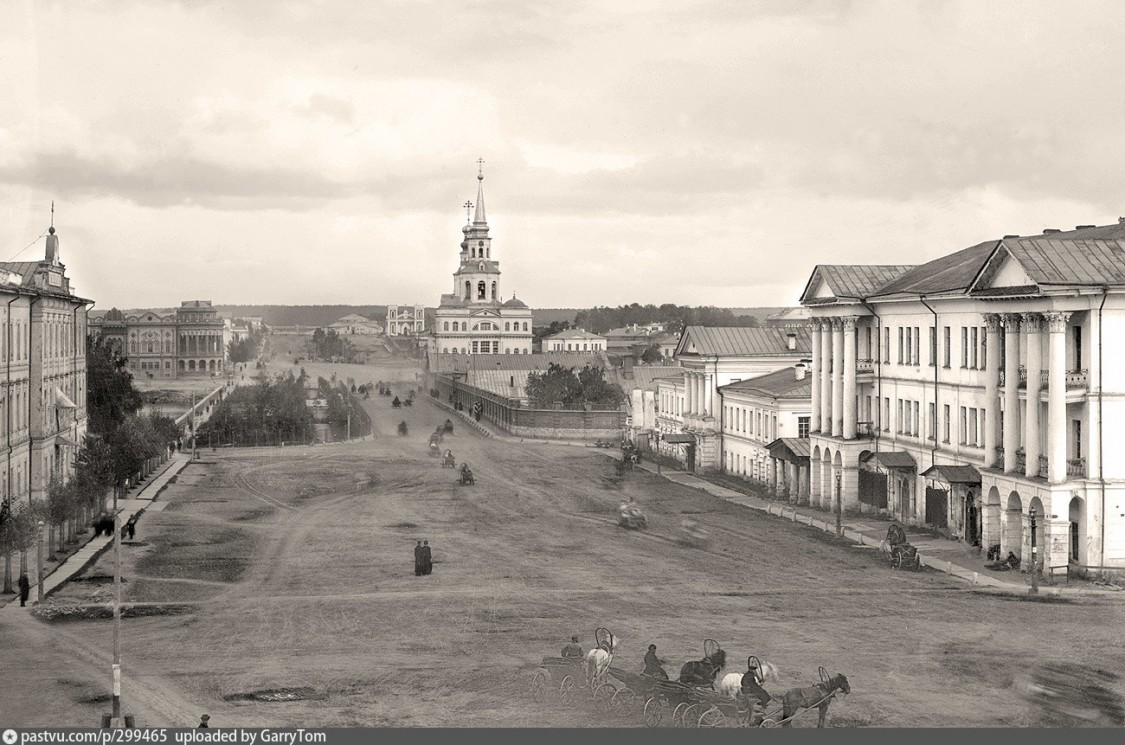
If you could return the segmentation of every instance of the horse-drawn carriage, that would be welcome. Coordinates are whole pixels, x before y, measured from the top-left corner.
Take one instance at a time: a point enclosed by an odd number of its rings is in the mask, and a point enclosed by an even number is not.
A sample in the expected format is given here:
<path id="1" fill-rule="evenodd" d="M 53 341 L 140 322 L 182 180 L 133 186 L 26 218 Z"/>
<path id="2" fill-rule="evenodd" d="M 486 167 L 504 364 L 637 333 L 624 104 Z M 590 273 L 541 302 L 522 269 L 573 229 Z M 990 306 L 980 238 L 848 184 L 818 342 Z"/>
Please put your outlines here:
<path id="1" fill-rule="evenodd" d="M 474 475 L 467 463 L 463 463 L 460 470 L 459 477 L 459 483 L 462 485 L 475 485 L 475 480 Z"/>
<path id="2" fill-rule="evenodd" d="M 451 450 L 447 450 L 442 460 L 442 464 L 441 464 L 443 468 L 455 468 L 456 466 L 455 458 Z"/>
<path id="3" fill-rule="evenodd" d="M 532 697 L 534 701 L 541 702 L 545 700 L 549 691 L 556 691 L 559 699 L 563 703 L 568 703 L 572 701 L 575 689 L 583 678 L 584 662 L 582 658 L 574 657 L 543 657 L 542 661 L 533 678 L 532 685 Z"/>
<path id="4" fill-rule="evenodd" d="M 640 509 L 632 499 L 619 506 L 619 520 L 618 525 L 623 528 L 630 530 L 643 530 L 647 528 L 647 517 Z"/>
<path id="5" fill-rule="evenodd" d="M 398 396 L 395 396 L 392 401 L 392 407 L 396 409 L 400 408 L 402 404 Z"/>
<path id="6" fill-rule="evenodd" d="M 452 434 L 454 429 L 452 422 L 447 418 L 444 423 L 440 428 L 444 434 Z"/>
<path id="7" fill-rule="evenodd" d="M 435 438 L 431 437 L 429 441 L 428 448 L 428 453 L 430 457 L 440 457 L 441 454 L 440 449 L 438 442 Z"/>

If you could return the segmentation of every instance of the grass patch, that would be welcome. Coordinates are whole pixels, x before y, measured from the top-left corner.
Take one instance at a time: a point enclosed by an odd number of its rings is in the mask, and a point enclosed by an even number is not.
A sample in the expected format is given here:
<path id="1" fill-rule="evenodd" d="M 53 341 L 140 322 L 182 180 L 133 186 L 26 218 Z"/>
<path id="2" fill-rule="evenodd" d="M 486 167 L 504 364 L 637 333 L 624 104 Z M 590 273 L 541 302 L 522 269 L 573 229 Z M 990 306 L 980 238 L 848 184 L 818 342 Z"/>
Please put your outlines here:
<path id="1" fill-rule="evenodd" d="M 59 623 L 90 620 L 107 620 L 113 618 L 113 607 L 103 605 L 72 605 L 70 606 L 47 606 L 33 610 L 33 615 L 48 623 Z M 122 607 L 121 618 L 134 618 L 160 616 L 173 616 L 193 613 L 195 609 L 194 605 L 178 604 L 160 604 L 154 605 L 132 606 L 126 605 Z"/>
<path id="2" fill-rule="evenodd" d="M 1073 605 L 1077 603 L 1074 598 L 1066 597 L 1060 595 L 1050 594 L 1032 594 L 1029 592 L 1022 593 L 1006 592 L 994 592 L 979 590 L 973 590 L 974 594 L 987 596 L 1002 600 L 1021 602 Z"/>
<path id="3" fill-rule="evenodd" d="M 418 528 L 419 526 L 415 523 L 407 521 L 390 524 L 385 527 L 389 528 L 402 529 L 409 529 Z"/>

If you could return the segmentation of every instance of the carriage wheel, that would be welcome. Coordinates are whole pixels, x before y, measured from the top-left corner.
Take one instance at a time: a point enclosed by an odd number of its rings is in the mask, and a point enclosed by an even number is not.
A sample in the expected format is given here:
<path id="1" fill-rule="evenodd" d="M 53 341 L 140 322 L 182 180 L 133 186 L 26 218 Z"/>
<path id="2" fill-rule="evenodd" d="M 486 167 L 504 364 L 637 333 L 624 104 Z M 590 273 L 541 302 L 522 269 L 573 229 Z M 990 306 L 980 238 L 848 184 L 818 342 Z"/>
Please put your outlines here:
<path id="1" fill-rule="evenodd" d="M 535 675 L 532 682 L 532 697 L 535 702 L 541 702 L 546 698 L 547 684 L 547 675 L 542 671 L 538 671 Z"/>
<path id="2" fill-rule="evenodd" d="M 631 708 L 637 703 L 638 699 L 637 695 L 629 688 L 622 688 L 615 691 L 610 701 L 611 709 L 618 712 Z"/>
<path id="3" fill-rule="evenodd" d="M 599 711 L 608 712 L 611 708 L 612 700 L 616 692 L 616 687 L 608 683 L 604 683 L 594 688 L 593 697 L 595 706 Z"/>
<path id="4" fill-rule="evenodd" d="M 697 726 L 701 728 L 706 727 L 710 728 L 715 727 L 720 727 L 724 725 L 726 721 L 726 717 L 718 707 L 713 706 L 700 715 L 697 721 Z"/>
<path id="5" fill-rule="evenodd" d="M 759 725 L 759 727 L 764 728 L 775 728 L 779 726 L 779 723 L 773 719 L 767 718 L 762 721 Z"/>
<path id="6" fill-rule="evenodd" d="M 648 699 L 645 705 L 643 714 L 644 716 L 644 724 L 648 727 L 658 727 L 663 717 L 663 703 L 661 699 L 653 697 Z"/>
<path id="7" fill-rule="evenodd" d="M 747 705 L 740 701 L 737 706 L 737 724 L 741 727 L 749 727 L 753 720 L 754 705 L 752 704 Z"/>
<path id="8" fill-rule="evenodd" d="M 562 702 L 568 704 L 571 702 L 575 685 L 574 680 L 571 675 L 566 675 L 560 683 L 560 698 Z"/>
<path id="9" fill-rule="evenodd" d="M 673 727 L 682 727 L 686 726 L 685 718 L 684 716 L 691 705 L 685 702 L 682 702 L 677 705 L 673 711 L 672 721 Z"/>

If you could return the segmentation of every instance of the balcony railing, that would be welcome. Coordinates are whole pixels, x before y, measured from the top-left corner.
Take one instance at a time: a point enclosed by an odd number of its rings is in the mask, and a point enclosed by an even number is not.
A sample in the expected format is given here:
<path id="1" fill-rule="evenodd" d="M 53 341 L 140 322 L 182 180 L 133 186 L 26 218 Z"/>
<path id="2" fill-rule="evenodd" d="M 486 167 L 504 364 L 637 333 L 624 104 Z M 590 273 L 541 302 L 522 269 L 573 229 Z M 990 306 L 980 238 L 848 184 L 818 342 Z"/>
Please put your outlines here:
<path id="1" fill-rule="evenodd" d="M 874 360 L 870 359 L 862 359 L 856 361 L 856 373 L 868 373 L 873 372 L 875 364 Z"/>
<path id="2" fill-rule="evenodd" d="M 1067 476 L 1071 478 L 1085 478 L 1087 473 L 1086 468 L 1086 458 L 1067 459 Z"/>
<path id="3" fill-rule="evenodd" d="M 1016 466 L 1018 471 L 1023 472 L 1026 470 L 1026 453 L 1021 449 L 1016 451 Z"/>
<path id="4" fill-rule="evenodd" d="M 874 435 L 876 427 L 874 422 L 857 422 L 857 437 L 870 437 Z"/>
<path id="5" fill-rule="evenodd" d="M 1088 383 L 1088 370 L 1072 370 L 1065 373 L 1065 387 L 1068 389 L 1078 389 L 1087 387 Z M 1041 389 L 1047 389 L 1049 385 L 1050 374 L 1048 370 L 1040 370 L 1040 379 Z M 1027 381 L 1027 371 L 1025 366 L 1019 366 L 1019 387 L 1026 387 Z M 1006 371 L 1002 369 L 999 372 L 999 386 L 1005 386 L 1006 382 Z"/>
<path id="6" fill-rule="evenodd" d="M 1087 370 L 1075 370 L 1066 372 L 1066 388 L 1085 388 L 1088 384 L 1088 379 Z"/>

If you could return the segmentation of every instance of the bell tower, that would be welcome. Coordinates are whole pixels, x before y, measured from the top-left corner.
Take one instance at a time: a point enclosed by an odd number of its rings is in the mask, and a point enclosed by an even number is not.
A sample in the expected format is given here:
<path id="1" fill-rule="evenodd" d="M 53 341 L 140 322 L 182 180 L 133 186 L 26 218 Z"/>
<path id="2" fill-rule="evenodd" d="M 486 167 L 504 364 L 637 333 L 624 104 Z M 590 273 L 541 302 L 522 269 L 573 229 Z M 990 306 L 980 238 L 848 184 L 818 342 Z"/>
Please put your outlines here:
<path id="1" fill-rule="evenodd" d="M 454 274 L 454 295 L 470 305 L 497 304 L 501 302 L 499 263 L 491 257 L 491 240 L 487 223 L 483 191 L 483 159 L 478 159 L 478 195 L 471 221 L 462 228 L 463 240 L 460 245 L 460 266 Z M 473 207 L 472 202 L 466 202 L 467 214 Z"/>

